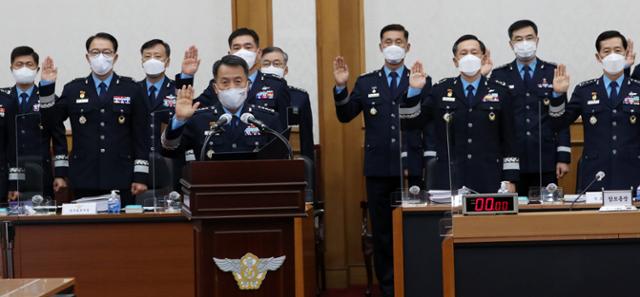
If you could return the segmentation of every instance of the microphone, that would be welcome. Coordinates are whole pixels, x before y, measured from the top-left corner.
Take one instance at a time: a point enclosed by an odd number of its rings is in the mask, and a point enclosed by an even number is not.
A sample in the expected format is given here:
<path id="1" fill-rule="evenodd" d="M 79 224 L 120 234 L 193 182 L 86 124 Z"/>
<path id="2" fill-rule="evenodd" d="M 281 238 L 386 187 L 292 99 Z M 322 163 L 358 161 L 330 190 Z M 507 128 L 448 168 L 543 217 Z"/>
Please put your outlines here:
<path id="1" fill-rule="evenodd" d="M 598 171 L 595 176 L 594 178 L 572 202 L 569 209 L 571 211 L 573 208 L 574 204 L 578 201 L 580 197 L 584 195 L 591 186 L 593 184 L 597 181 L 601 181 L 604 179 L 605 175 L 606 174 L 602 171 Z"/>
<path id="2" fill-rule="evenodd" d="M 232 120 L 232 116 L 230 113 L 226 113 L 222 115 L 221 115 L 211 128 L 213 130 L 219 127 L 223 126 L 228 123 Z"/>
<path id="3" fill-rule="evenodd" d="M 453 116 L 454 112 L 448 112 L 443 115 L 443 119 L 445 122 L 446 141 L 447 151 L 447 157 L 449 173 L 448 175 L 450 190 L 450 194 L 453 200 L 454 195 L 453 182 L 453 168 L 451 158 L 451 144 L 450 125 L 453 120 Z"/>
<path id="4" fill-rule="evenodd" d="M 249 113 L 243 113 L 240 118 L 241 121 L 247 125 L 252 124 L 256 126 L 261 130 L 264 130 L 269 128 L 268 126 L 261 121 L 255 118 L 253 114 Z"/>
<path id="5" fill-rule="evenodd" d="M 200 156 L 199 160 L 204 160 L 205 153 L 205 149 L 210 139 L 215 133 L 215 132 L 221 130 L 222 126 L 228 123 L 232 120 L 232 115 L 229 113 L 224 113 L 224 114 L 220 116 L 216 122 L 210 127 L 208 135 L 206 136 L 204 141 L 200 150 Z"/>

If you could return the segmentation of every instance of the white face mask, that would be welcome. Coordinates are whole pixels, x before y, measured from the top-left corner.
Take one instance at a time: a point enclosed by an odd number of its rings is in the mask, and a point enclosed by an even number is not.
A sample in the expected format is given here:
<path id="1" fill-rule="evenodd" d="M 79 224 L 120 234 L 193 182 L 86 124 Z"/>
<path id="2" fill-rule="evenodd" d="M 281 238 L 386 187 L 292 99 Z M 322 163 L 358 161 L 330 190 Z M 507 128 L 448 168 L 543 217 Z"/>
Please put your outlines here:
<path id="1" fill-rule="evenodd" d="M 272 74 L 281 78 L 284 78 L 284 74 L 285 70 L 282 68 L 276 67 L 272 65 L 269 65 L 271 66 L 261 68 L 261 72 L 264 73 L 268 74 Z"/>
<path id="2" fill-rule="evenodd" d="M 481 59 L 476 56 L 471 54 L 467 54 L 462 58 L 458 61 L 458 68 L 460 72 L 468 76 L 472 76 L 476 74 L 480 69 L 482 65 L 482 63 Z"/>
<path id="3" fill-rule="evenodd" d="M 157 59 L 153 58 L 151 58 L 143 63 L 142 65 L 144 70 L 147 75 L 157 75 L 163 73 L 165 70 L 165 63 Z"/>
<path id="4" fill-rule="evenodd" d="M 610 74 L 617 74 L 624 70 L 625 64 L 625 56 L 616 53 L 612 53 L 603 58 L 602 61 L 602 66 L 604 70 L 605 71 Z"/>
<path id="5" fill-rule="evenodd" d="M 535 55 L 537 48 L 537 46 L 535 42 L 527 40 L 526 40 L 515 43 L 513 46 L 513 49 L 515 53 L 518 58 L 526 59 L 531 57 Z"/>
<path id="6" fill-rule="evenodd" d="M 113 57 L 108 57 L 104 55 L 102 53 L 96 56 L 90 57 L 90 62 L 91 68 L 94 73 L 98 75 L 104 75 L 108 73 L 113 67 Z"/>
<path id="7" fill-rule="evenodd" d="M 398 64 L 402 62 L 402 61 L 405 57 L 406 53 L 405 49 L 401 47 L 394 44 L 383 48 L 382 52 L 384 56 L 386 61 L 391 64 Z"/>
<path id="8" fill-rule="evenodd" d="M 232 54 L 243 59 L 244 59 L 247 64 L 249 69 L 251 69 L 255 63 L 256 57 L 257 56 L 256 52 L 252 52 L 243 48 L 238 51 Z"/>
<path id="9" fill-rule="evenodd" d="M 230 88 L 225 90 L 219 91 L 217 95 L 220 102 L 227 110 L 233 111 L 237 111 L 239 107 L 243 104 L 247 96 L 247 88 Z"/>
<path id="10" fill-rule="evenodd" d="M 34 82 L 37 72 L 36 70 L 33 70 L 27 67 L 23 67 L 21 68 L 12 70 L 12 73 L 15 80 L 17 84 L 29 84 Z"/>

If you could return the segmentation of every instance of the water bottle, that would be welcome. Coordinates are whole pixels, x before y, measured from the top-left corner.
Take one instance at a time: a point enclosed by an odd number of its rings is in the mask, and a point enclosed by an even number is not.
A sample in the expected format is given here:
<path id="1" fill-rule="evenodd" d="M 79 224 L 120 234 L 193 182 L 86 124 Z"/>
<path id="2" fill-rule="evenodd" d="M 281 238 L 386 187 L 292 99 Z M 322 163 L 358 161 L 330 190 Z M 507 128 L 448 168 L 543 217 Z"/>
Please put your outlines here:
<path id="1" fill-rule="evenodd" d="M 636 193 L 635 200 L 636 201 L 640 202 L 640 184 L 636 189 Z"/>
<path id="2" fill-rule="evenodd" d="M 119 194 L 117 190 L 112 190 L 110 196 L 108 200 L 108 213 L 110 213 L 119 214 L 120 212 L 121 205 L 120 198 Z"/>

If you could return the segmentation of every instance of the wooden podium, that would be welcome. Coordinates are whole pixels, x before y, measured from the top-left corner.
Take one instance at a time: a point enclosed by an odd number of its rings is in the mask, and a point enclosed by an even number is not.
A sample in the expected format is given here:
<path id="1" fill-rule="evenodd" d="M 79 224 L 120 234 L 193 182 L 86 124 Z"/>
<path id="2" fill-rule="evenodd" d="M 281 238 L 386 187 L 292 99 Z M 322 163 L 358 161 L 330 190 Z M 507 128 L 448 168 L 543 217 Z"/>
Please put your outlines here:
<path id="1" fill-rule="evenodd" d="M 302 275 L 295 274 L 294 237 L 294 218 L 306 216 L 304 200 L 305 189 L 304 164 L 302 160 L 252 160 L 248 161 L 215 161 L 193 162 L 187 165 L 181 182 L 184 195 L 183 212 L 193 222 L 195 246 L 196 297 L 240 296 L 295 296 L 295 283 L 301 281 Z M 279 268 L 267 271 L 264 279 L 258 289 L 241 290 L 236 277 L 255 276 L 270 257 L 277 258 L 285 255 L 285 260 Z M 250 253 L 261 259 L 257 265 L 241 265 L 240 259 Z M 235 274 L 230 271 L 226 272 L 214 262 L 215 258 L 234 267 L 235 271 L 242 269 L 241 274 Z"/>

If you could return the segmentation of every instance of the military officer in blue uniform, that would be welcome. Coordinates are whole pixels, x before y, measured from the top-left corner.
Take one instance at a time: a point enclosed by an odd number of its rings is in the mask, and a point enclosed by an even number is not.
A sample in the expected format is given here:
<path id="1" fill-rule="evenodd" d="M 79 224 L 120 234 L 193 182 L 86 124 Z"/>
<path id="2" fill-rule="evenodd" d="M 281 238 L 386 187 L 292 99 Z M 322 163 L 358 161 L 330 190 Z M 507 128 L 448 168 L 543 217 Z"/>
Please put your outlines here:
<path id="1" fill-rule="evenodd" d="M 17 110 L 16 102 L 3 90 L 0 93 L 0 202 L 17 199 L 18 195 L 16 187 L 16 183 L 19 179 L 20 175 L 24 175 L 24 170 L 20 171 L 15 162 L 16 158 L 15 117 Z"/>
<path id="2" fill-rule="evenodd" d="M 176 89 L 175 82 L 166 75 L 166 69 L 170 63 L 171 48 L 169 44 L 162 40 L 158 39 L 153 39 L 144 43 L 141 47 L 140 51 L 142 58 L 142 67 L 145 73 L 146 78 L 138 82 L 144 90 L 143 93 L 144 101 L 150 114 L 150 136 L 151 134 L 150 149 L 151 171 L 155 174 L 169 175 L 173 182 L 172 189 L 179 191 L 181 187 L 179 183 L 182 173 L 182 168 L 185 163 L 185 157 L 173 158 L 165 160 L 160 154 L 161 148 L 161 136 L 163 129 L 167 126 L 170 119 L 174 114 L 176 101 Z M 171 171 L 163 172 L 160 170 L 154 169 L 154 165 L 161 166 L 159 165 L 167 162 L 171 164 Z M 152 184 L 159 179 L 150 179 L 151 184 L 150 189 L 157 189 L 159 185 Z"/>
<path id="3" fill-rule="evenodd" d="M 249 67 L 249 90 L 247 98 L 247 103 L 265 107 L 276 111 L 279 115 L 281 121 L 280 125 L 283 129 L 287 127 L 287 109 L 290 105 L 291 99 L 288 91 L 288 87 L 284 79 L 270 74 L 265 74 L 259 71 L 260 65 L 261 50 L 259 47 L 259 36 L 254 30 L 246 28 L 239 28 L 230 34 L 228 39 L 229 49 L 229 53 L 243 58 Z M 191 47 L 185 55 L 185 61 L 186 65 L 194 65 L 191 67 L 183 67 L 187 71 L 176 76 L 177 87 L 180 88 L 184 85 L 193 85 L 193 77 L 198 68 L 199 62 L 196 47 Z M 202 106 L 211 106 L 217 103 L 218 99 L 217 95 L 212 87 L 214 82 L 212 80 L 202 94 L 196 98 L 195 102 L 200 102 Z M 287 137 L 289 133 L 284 133 Z"/>
<path id="4" fill-rule="evenodd" d="M 625 76 L 624 71 L 628 47 L 627 39 L 618 31 L 605 31 L 596 38 L 596 58 L 603 68 L 603 76 L 583 82 L 576 86 L 569 101 L 566 96 L 570 81 L 565 65 L 559 65 L 555 72 L 553 84 L 556 95 L 551 100 L 550 114 L 555 129 L 564 129 L 581 116 L 584 130 L 584 147 L 578 170 L 578 190 L 624 190 L 640 186 L 640 175 L 634 174 L 640 167 L 640 105 L 640 81 Z M 600 170 L 607 174 L 605 179 L 594 182 L 591 187 L 586 188 Z"/>
<path id="5" fill-rule="evenodd" d="M 306 90 L 292 86 L 287 83 L 288 85 L 291 102 L 288 114 L 288 125 L 299 125 L 299 137 L 301 154 L 314 162 L 314 147 L 313 124 L 313 119 L 309 95 Z M 260 72 L 267 74 L 271 74 L 278 77 L 284 78 L 288 73 L 288 54 L 278 47 L 268 47 L 262 50 Z"/>
<path id="6" fill-rule="evenodd" d="M 117 75 L 113 70 L 113 65 L 117 60 L 118 44 L 116 38 L 107 33 L 99 33 L 87 39 L 86 46 L 86 57 L 91 67 L 92 72 L 88 77 L 76 79 L 65 85 L 59 100 L 54 99 L 56 70 L 51 59 L 47 58 L 43 67 L 43 78 L 40 89 L 41 110 L 45 118 L 45 123 L 70 119 L 73 137 L 72 142 L 73 150 L 69 157 L 68 175 L 66 166 L 56 166 L 57 176 L 69 176 L 70 184 L 76 198 L 105 194 L 113 190 L 119 190 L 124 205 L 134 203 L 134 195 L 140 194 L 146 191 L 149 168 L 149 116 L 140 85 L 130 78 Z"/>
<path id="7" fill-rule="evenodd" d="M 458 77 L 446 78 L 434 85 L 431 92 L 427 93 L 423 100 L 421 118 L 432 121 L 433 127 L 435 152 L 431 153 L 437 158 L 432 189 L 450 189 L 450 183 L 454 190 L 465 186 L 478 192 L 492 193 L 500 189 L 502 181 L 508 181 L 508 190 L 515 192 L 515 183 L 519 177 L 519 160 L 514 145 L 513 117 L 511 104 L 512 100 L 503 82 L 491 80 L 481 74 L 482 65 L 486 62 L 486 47 L 475 35 L 463 35 L 453 45 L 454 63 L 461 73 Z M 406 96 L 417 96 L 420 86 L 416 87 L 412 86 Z M 449 178 L 449 169 L 451 165 L 451 182 Z"/>
<path id="8" fill-rule="evenodd" d="M 374 266 L 383 296 L 393 296 L 393 265 L 391 215 L 392 193 L 399 191 L 402 186 L 400 176 L 406 175 L 401 165 L 401 156 L 418 155 L 418 160 L 422 159 L 423 151 L 402 151 L 408 146 L 404 143 L 401 150 L 401 139 L 406 141 L 407 137 L 401 137 L 401 119 L 416 117 L 420 111 L 419 98 L 411 102 L 402 101 L 410 82 L 409 71 L 404 65 L 404 59 L 411 46 L 408 41 L 409 33 L 401 24 L 390 24 L 381 29 L 379 49 L 384 56 L 385 62 L 383 68 L 359 76 L 350 94 L 347 88 L 349 71 L 343 57 L 337 57 L 334 61 L 334 76 L 336 83 L 334 94 L 337 118 L 344 123 L 348 123 L 362 112 L 364 116 L 365 126 L 365 148 L 364 171 L 366 182 L 368 209 L 371 221 L 374 245 Z M 407 173 L 410 185 L 421 184 L 422 165 L 420 161 L 418 170 Z M 430 78 L 424 78 L 427 90 L 430 83 Z M 407 133 L 421 133 L 419 129 Z"/>
<path id="9" fill-rule="evenodd" d="M 557 65 L 542 60 L 535 55 L 539 39 L 537 25 L 529 20 L 520 20 L 513 23 L 509 28 L 510 45 L 516 56 L 516 60 L 492 70 L 491 78 L 506 83 L 509 91 L 513 96 L 512 112 L 514 116 L 515 134 L 515 146 L 520 159 L 520 178 L 517 184 L 517 188 L 520 196 L 527 196 L 531 187 L 543 187 L 551 183 L 555 183 L 569 172 L 569 164 L 571 160 L 571 146 L 569 129 L 563 129 L 557 133 L 552 129 L 548 114 L 548 110 L 553 90 L 553 75 Z"/>
<path id="10" fill-rule="evenodd" d="M 219 100 L 215 105 L 198 109 L 200 102 L 193 103 L 193 88 L 185 86 L 178 92 L 178 100 L 176 106 L 176 113 L 162 137 L 163 154 L 170 157 L 180 156 L 185 154 L 192 155 L 192 159 L 200 159 L 200 151 L 205 150 L 204 159 L 213 159 L 214 154 L 230 152 L 251 152 L 259 149 L 269 142 L 273 138 L 255 125 L 242 122 L 241 118 L 244 113 L 251 113 L 257 119 L 276 131 L 281 130 L 279 119 L 275 111 L 261 106 L 251 105 L 246 102 L 248 89 L 248 68 L 246 63 L 242 58 L 232 55 L 227 55 L 213 65 L 213 72 L 215 79 L 214 91 L 218 94 Z M 220 123 L 222 129 L 215 129 L 218 121 L 222 115 L 230 115 L 227 122 Z M 205 144 L 206 136 L 210 136 L 209 142 Z"/>
<path id="11" fill-rule="evenodd" d="M 40 115 L 39 92 L 38 88 L 34 83 L 36 77 L 39 70 L 39 55 L 29 46 L 20 46 L 13 49 L 11 56 L 11 68 L 16 84 L 12 87 L 1 90 L 17 103 L 18 109 L 16 136 L 19 167 L 24 168 L 25 163 L 32 162 L 42 167 L 42 188 L 22 189 L 18 190 L 42 191 L 44 196 L 50 199 L 54 197 L 54 193 L 67 184 L 62 180 L 58 180 L 54 186 L 53 170 L 51 154 L 51 143 L 56 144 L 54 148 L 55 156 L 65 156 L 67 151 L 64 123 L 59 122 L 54 125 L 47 125 L 49 129 L 44 129 Z M 53 136 L 58 137 L 52 141 Z"/>

